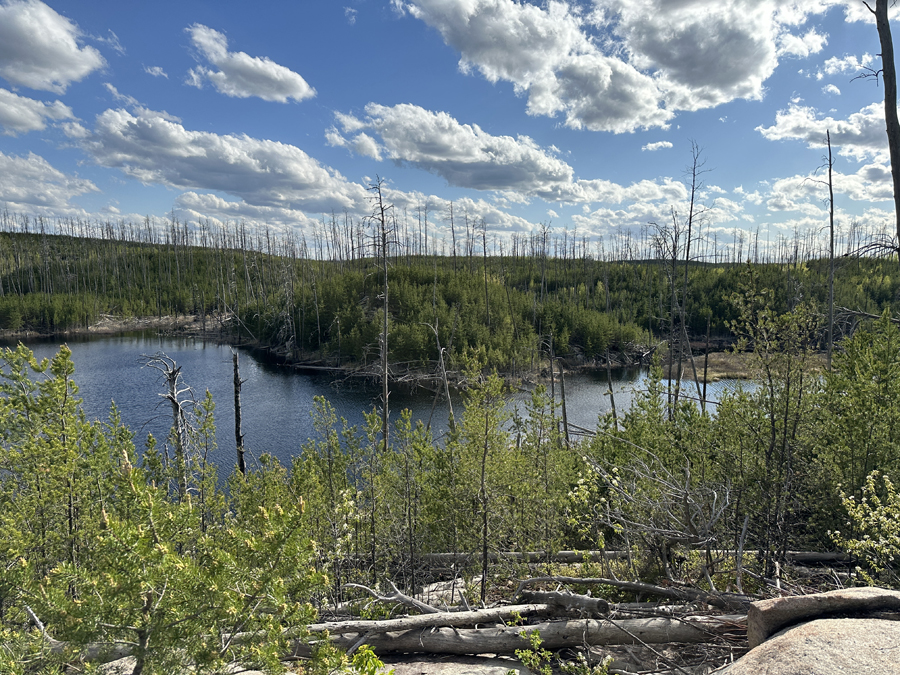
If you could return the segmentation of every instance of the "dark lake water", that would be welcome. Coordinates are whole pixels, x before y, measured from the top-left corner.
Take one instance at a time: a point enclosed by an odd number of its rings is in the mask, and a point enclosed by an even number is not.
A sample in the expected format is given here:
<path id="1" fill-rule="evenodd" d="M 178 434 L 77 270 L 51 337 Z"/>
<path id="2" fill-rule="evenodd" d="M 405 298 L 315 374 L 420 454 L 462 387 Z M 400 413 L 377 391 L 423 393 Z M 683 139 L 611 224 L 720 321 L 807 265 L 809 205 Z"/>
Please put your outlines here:
<path id="1" fill-rule="evenodd" d="M 197 340 L 136 334 L 120 336 L 86 336 L 67 339 L 75 367 L 75 377 L 85 412 L 90 419 L 108 420 L 111 403 L 115 402 L 124 423 L 135 433 L 136 444 L 140 447 L 149 432 L 161 441 L 166 437 L 170 425 L 169 408 L 161 404 L 165 386 L 160 372 L 146 366 L 143 356 L 163 352 L 181 365 L 184 382 L 191 386 L 199 399 L 208 388 L 216 404 L 218 464 L 229 471 L 234 462 L 234 423 L 231 347 Z M 330 376 L 301 372 L 255 359 L 243 350 L 240 357 L 242 386 L 242 424 L 246 448 L 255 456 L 269 452 L 288 465 L 303 443 L 315 435 L 311 414 L 314 396 L 325 396 L 334 407 L 337 415 L 362 426 L 364 413 L 379 404 L 380 386 L 356 380 L 337 381 Z M 606 374 L 573 374 L 566 378 L 567 413 L 570 423 L 594 430 L 599 415 L 609 410 Z M 430 422 L 436 438 L 447 431 L 448 407 L 440 400 L 432 411 L 434 396 L 421 388 L 417 391 L 391 390 L 391 419 L 398 419 L 400 409 L 409 408 L 414 419 Z M 619 411 L 630 405 L 635 392 L 645 386 L 646 371 L 639 369 L 613 371 L 613 387 Z M 27 341 L 37 358 L 50 357 L 58 351 L 60 340 Z M 512 395 L 511 405 L 521 406 L 528 396 L 525 391 Z M 710 385 L 709 398 L 715 399 L 728 383 Z M 463 409 L 462 396 L 453 397 L 454 411 L 458 417 Z"/>

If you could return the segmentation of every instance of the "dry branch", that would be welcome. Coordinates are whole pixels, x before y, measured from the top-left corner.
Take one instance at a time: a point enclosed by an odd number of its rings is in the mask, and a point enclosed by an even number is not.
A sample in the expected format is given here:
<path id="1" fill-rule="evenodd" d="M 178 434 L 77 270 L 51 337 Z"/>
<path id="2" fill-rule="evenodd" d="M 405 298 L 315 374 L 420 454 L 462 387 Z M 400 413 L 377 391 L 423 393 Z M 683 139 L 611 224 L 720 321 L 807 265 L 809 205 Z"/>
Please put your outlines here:
<path id="1" fill-rule="evenodd" d="M 441 613 L 441 610 L 420 601 L 401 592 L 392 581 L 387 580 L 393 591 L 388 595 L 382 595 L 370 588 L 360 584 L 352 583 L 345 584 L 342 588 L 355 588 L 363 590 L 371 595 L 377 600 L 381 602 L 390 602 L 399 603 L 418 610 L 426 614 L 434 614 Z"/>

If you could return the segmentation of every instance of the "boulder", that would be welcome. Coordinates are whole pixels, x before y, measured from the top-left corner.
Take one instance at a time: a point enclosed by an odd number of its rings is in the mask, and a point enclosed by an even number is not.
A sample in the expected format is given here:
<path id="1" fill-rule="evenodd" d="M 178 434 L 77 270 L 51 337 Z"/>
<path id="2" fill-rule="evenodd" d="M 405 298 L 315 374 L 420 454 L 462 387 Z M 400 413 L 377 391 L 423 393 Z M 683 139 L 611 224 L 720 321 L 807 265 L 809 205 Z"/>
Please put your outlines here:
<path id="1" fill-rule="evenodd" d="M 463 656 L 441 657 L 398 657 L 391 659 L 385 659 L 385 671 L 394 670 L 394 675 L 506 675 L 511 672 L 520 675 L 529 675 L 529 671 L 517 660 L 509 658 L 467 657 Z"/>
<path id="2" fill-rule="evenodd" d="M 839 616 L 848 617 L 861 617 L 880 612 L 900 612 L 900 592 L 877 588 L 848 588 L 822 593 L 771 599 L 753 603 L 749 609 L 747 617 L 749 647 L 753 649 L 761 644 L 771 636 L 784 628 L 814 619 Z M 896 656 L 900 661 L 900 647 Z"/>
<path id="3" fill-rule="evenodd" d="M 756 647 L 736 662 L 718 671 L 717 675 L 869 675 L 884 675 L 900 672 L 900 622 L 882 619 L 845 619 L 820 619 L 789 628 Z"/>

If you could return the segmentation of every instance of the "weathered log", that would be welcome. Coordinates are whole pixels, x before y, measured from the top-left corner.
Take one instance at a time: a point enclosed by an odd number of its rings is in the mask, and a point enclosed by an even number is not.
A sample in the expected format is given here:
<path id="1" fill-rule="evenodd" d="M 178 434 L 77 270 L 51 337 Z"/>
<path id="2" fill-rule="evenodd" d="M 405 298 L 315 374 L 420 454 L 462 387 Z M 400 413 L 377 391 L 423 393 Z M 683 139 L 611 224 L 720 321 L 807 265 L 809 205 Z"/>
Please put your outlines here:
<path id="1" fill-rule="evenodd" d="M 327 631 L 331 634 L 354 633 L 374 633 L 400 631 L 437 627 L 456 627 L 475 626 L 481 624 L 494 624 L 529 616 L 544 616 L 550 614 L 558 608 L 549 604 L 534 603 L 505 606 L 480 610 L 453 612 L 441 612 L 437 614 L 428 614 L 381 620 L 353 620 L 315 623 L 309 626 L 308 630 L 314 633 Z"/>
<path id="2" fill-rule="evenodd" d="M 489 562 L 495 563 L 502 560 L 518 562 L 553 562 L 573 564 L 584 562 L 597 562 L 613 559 L 623 559 L 628 557 L 627 551 L 608 550 L 610 551 L 588 550 L 584 551 L 561 551 L 550 553 L 543 551 L 517 552 L 509 551 L 493 552 L 489 553 Z M 787 561 L 797 564 L 811 564 L 851 562 L 854 558 L 846 553 L 832 552 L 787 551 L 785 555 Z M 469 553 L 430 553 L 421 555 L 419 559 L 428 564 L 459 564 L 476 560 L 476 555 Z M 716 550 L 712 551 L 719 555 L 735 556 L 737 552 L 733 550 Z M 758 550 L 743 550 L 744 555 L 758 555 Z"/>
<path id="3" fill-rule="evenodd" d="M 535 603 L 545 603 L 561 610 L 566 613 L 579 615 L 583 618 L 598 618 L 609 614 L 610 607 L 608 602 L 601 598 L 594 598 L 590 596 L 563 592 L 524 591 L 521 596 L 524 601 Z"/>
<path id="4" fill-rule="evenodd" d="M 552 562 L 574 564 L 584 562 L 599 562 L 603 560 L 625 558 L 627 557 L 627 552 L 619 551 L 560 551 L 553 553 L 548 553 L 544 551 L 516 552 L 508 551 L 488 553 L 488 562 L 495 563 L 501 560 L 519 562 Z M 431 553 L 422 555 L 418 558 L 426 564 L 442 564 L 446 565 L 461 564 L 476 560 L 476 555 L 468 553 Z"/>
<path id="5" fill-rule="evenodd" d="M 615 621 L 587 619 L 583 620 L 554 621 L 523 627 L 508 626 L 474 629 L 464 629 L 448 627 L 364 634 L 365 638 L 362 642 L 370 647 L 378 654 L 401 653 L 422 653 L 464 655 L 487 653 L 510 654 L 530 646 L 522 634 L 539 631 L 544 648 L 551 650 L 584 645 L 691 643 L 703 643 L 726 637 L 744 638 L 746 631 L 746 614 L 713 617 L 653 618 Z M 347 649 L 360 643 L 360 633 L 355 632 L 329 636 L 329 641 L 338 648 Z M 304 641 L 294 641 L 295 655 L 303 656 L 311 653 L 312 645 Z"/>
<path id="6" fill-rule="evenodd" d="M 632 592 L 677 599 L 687 601 L 699 601 L 721 609 L 746 611 L 756 598 L 750 596 L 717 592 L 710 592 L 699 589 L 681 586 L 671 586 L 663 587 L 642 582 L 624 581 L 602 578 L 586 578 L 555 576 L 528 578 L 520 582 L 514 597 L 519 597 L 525 587 L 535 583 L 554 583 L 588 585 L 606 585 Z"/>

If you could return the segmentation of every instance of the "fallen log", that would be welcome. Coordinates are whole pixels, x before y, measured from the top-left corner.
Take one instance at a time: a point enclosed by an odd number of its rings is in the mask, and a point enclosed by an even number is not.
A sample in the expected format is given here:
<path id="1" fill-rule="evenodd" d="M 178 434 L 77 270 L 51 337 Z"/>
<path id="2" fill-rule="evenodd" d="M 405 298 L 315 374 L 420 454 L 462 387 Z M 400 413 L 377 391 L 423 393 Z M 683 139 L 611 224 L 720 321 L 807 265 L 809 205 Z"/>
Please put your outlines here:
<path id="1" fill-rule="evenodd" d="M 520 582 L 515 593 L 514 597 L 519 597 L 525 587 L 535 583 L 552 583 L 590 585 L 605 585 L 636 593 L 672 598 L 685 601 L 700 601 L 711 606 L 726 610 L 733 610 L 746 611 L 756 599 L 750 596 L 728 593 L 706 591 L 699 589 L 681 586 L 658 586 L 642 582 L 625 581 L 603 578 L 585 578 L 558 576 L 528 578 Z"/>
<path id="2" fill-rule="evenodd" d="M 620 551 L 604 551 L 590 550 L 588 551 L 561 551 L 550 553 L 543 551 L 517 552 L 512 551 L 492 552 L 488 553 L 488 562 L 495 563 L 502 560 L 516 562 L 551 562 L 573 564 L 584 562 L 599 562 L 604 560 L 626 558 L 628 552 Z M 418 559 L 427 564 L 441 564 L 448 565 L 461 564 L 481 560 L 481 554 L 461 553 L 431 553 L 421 555 Z"/>
<path id="3" fill-rule="evenodd" d="M 608 602 L 601 598 L 594 598 L 589 596 L 564 592 L 558 592 L 524 591 L 521 596 L 524 601 L 535 603 L 545 603 L 559 609 L 568 614 L 579 615 L 583 618 L 598 618 L 609 614 L 610 606 Z"/>
<path id="4" fill-rule="evenodd" d="M 606 560 L 628 558 L 628 552 L 615 550 L 602 551 L 598 550 L 587 550 L 583 551 L 559 551 L 549 553 L 545 551 L 515 552 L 511 551 L 489 552 L 488 561 L 494 563 L 504 560 L 516 562 L 553 562 L 571 564 L 586 562 L 599 562 Z M 827 563 L 848 563 L 854 560 L 853 556 L 839 552 L 786 551 L 784 556 L 788 562 L 803 565 L 813 565 Z M 435 553 L 423 554 L 416 559 L 429 564 L 458 564 L 481 560 L 481 553 L 460 553 Z M 721 549 L 713 549 L 712 552 L 718 555 L 734 556 L 737 552 L 733 550 Z M 744 550 L 743 555 L 760 555 L 758 550 Z"/>
<path id="5" fill-rule="evenodd" d="M 442 627 L 386 632 L 349 633 L 330 635 L 328 641 L 333 645 L 344 650 L 366 643 L 376 654 L 415 653 L 466 655 L 487 653 L 512 654 L 518 649 L 527 649 L 531 646 L 522 633 L 540 632 L 542 647 L 550 650 L 581 646 L 683 643 L 704 643 L 723 638 L 744 638 L 746 634 L 746 614 L 735 615 L 671 618 L 628 619 L 614 622 L 594 619 L 554 621 L 523 627 L 507 626 L 473 629 Z M 293 648 L 296 656 L 309 656 L 315 643 L 299 640 L 294 642 Z"/>
<path id="6" fill-rule="evenodd" d="M 432 613 L 428 614 L 381 620 L 355 620 L 324 622 L 309 625 L 308 630 L 313 633 L 327 632 L 331 634 L 392 632 L 437 627 L 455 627 L 474 626 L 480 624 L 498 624 L 528 616 L 541 616 L 550 614 L 558 608 L 550 604 L 535 603 L 503 606 L 494 608 L 469 611 Z"/>

